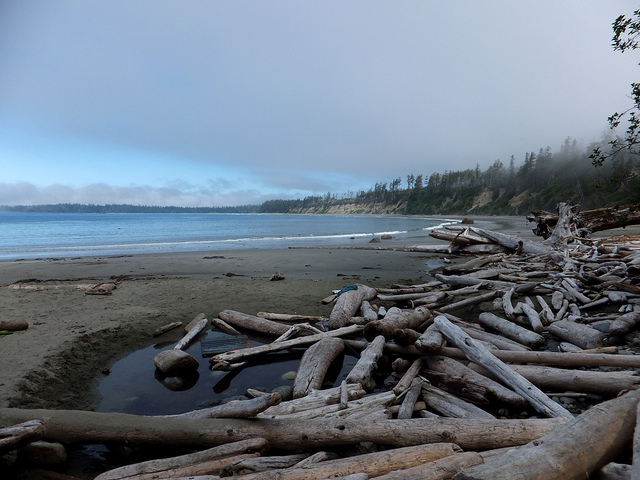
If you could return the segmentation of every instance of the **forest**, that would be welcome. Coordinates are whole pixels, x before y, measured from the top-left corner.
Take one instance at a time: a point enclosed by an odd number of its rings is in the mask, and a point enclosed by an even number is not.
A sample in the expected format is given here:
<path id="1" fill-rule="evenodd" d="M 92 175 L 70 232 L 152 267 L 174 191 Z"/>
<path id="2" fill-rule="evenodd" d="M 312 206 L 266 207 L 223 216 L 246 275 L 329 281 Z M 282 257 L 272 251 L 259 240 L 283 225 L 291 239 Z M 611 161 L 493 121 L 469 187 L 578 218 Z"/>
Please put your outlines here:
<path id="1" fill-rule="evenodd" d="M 581 148 L 575 139 L 567 138 L 556 153 L 550 147 L 542 148 L 537 152 L 527 152 L 520 164 L 513 155 L 507 165 L 498 160 L 484 170 L 478 165 L 473 169 L 415 174 L 393 179 L 387 183 L 376 183 L 370 190 L 340 195 L 329 194 L 296 200 L 270 200 L 261 205 L 260 211 L 267 213 L 327 212 L 339 205 L 350 205 L 349 211 L 371 211 L 371 205 L 378 205 L 378 210 L 401 214 L 460 214 L 525 215 L 535 209 L 554 210 L 558 202 L 571 202 L 585 209 L 640 203 L 640 179 L 638 175 L 638 155 L 622 148 L 604 162 L 593 161 L 593 153 L 598 145 Z"/>

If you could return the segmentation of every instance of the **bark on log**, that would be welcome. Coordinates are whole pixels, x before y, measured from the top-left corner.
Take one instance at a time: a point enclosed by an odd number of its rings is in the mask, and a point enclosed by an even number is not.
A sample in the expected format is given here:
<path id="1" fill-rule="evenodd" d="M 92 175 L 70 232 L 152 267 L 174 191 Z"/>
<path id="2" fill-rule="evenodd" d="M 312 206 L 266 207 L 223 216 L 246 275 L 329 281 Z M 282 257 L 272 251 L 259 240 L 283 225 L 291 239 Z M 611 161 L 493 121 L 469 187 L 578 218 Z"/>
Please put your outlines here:
<path id="1" fill-rule="evenodd" d="M 370 391 L 374 389 L 376 384 L 372 377 L 373 372 L 377 369 L 377 362 L 383 354 L 385 340 L 384 336 L 380 335 L 375 338 L 366 349 L 362 351 L 359 359 L 356 364 L 349 373 L 346 378 L 346 383 L 359 383 L 365 390 Z"/>
<path id="2" fill-rule="evenodd" d="M 561 478 L 567 480 L 588 478 L 613 459 L 628 446 L 631 440 L 636 421 L 636 411 L 640 397 L 640 391 L 636 390 L 622 396 L 593 407 L 571 421 L 547 435 L 513 451 L 504 454 L 483 465 L 470 468 L 456 475 L 453 480 L 487 480 Z"/>
<path id="3" fill-rule="evenodd" d="M 561 320 L 553 323 L 549 327 L 549 332 L 559 338 L 579 346 L 584 349 L 589 349 L 602 347 L 605 334 L 589 326 L 565 320 Z"/>
<path id="4" fill-rule="evenodd" d="M 479 315 L 479 323 L 501 333 L 506 337 L 529 347 L 534 348 L 545 342 L 544 338 L 539 334 L 526 329 L 508 320 L 499 317 L 489 312 L 484 312 Z"/>
<path id="5" fill-rule="evenodd" d="M 478 465 L 483 463 L 483 457 L 479 454 L 475 452 L 463 452 L 417 466 L 406 469 L 397 470 L 384 475 L 372 477 L 373 480 L 449 480 L 457 473 L 473 466 Z"/>
<path id="6" fill-rule="evenodd" d="M 230 457 L 251 452 L 265 452 L 269 447 L 268 442 L 263 438 L 256 438 L 227 444 L 198 452 L 181 456 L 147 461 L 110 470 L 97 476 L 94 480 L 119 480 L 133 477 L 144 478 L 167 478 L 171 476 L 192 475 L 203 473 L 217 473 L 227 464 Z M 202 468 L 189 470 L 192 466 L 200 464 L 209 464 L 209 470 L 204 472 Z M 222 465 L 216 460 L 227 459 Z M 217 471 L 214 470 L 217 465 Z"/>
<path id="7" fill-rule="evenodd" d="M 231 310 L 224 310 L 218 313 L 218 317 L 231 325 L 263 334 L 275 337 L 278 337 L 286 332 L 289 327 L 285 325 L 259 317 Z"/>
<path id="8" fill-rule="evenodd" d="M 330 329 L 335 329 L 343 327 L 351 323 L 351 319 L 356 313 L 364 300 L 370 301 L 375 297 L 377 293 L 375 289 L 365 285 L 358 284 L 356 289 L 346 291 L 339 295 L 330 314 L 328 325 Z"/>
<path id="9" fill-rule="evenodd" d="M 466 334 L 458 327 L 454 325 L 443 316 L 437 316 L 434 322 L 447 338 L 459 347 L 469 359 L 487 368 L 503 382 L 508 385 L 527 400 L 537 411 L 551 417 L 561 416 L 573 418 L 570 412 L 552 400 L 525 378 L 515 372 L 491 353 Z"/>
<path id="10" fill-rule="evenodd" d="M 436 443 L 428 445 L 423 445 L 382 451 L 312 464 L 305 468 L 293 468 L 276 470 L 246 475 L 241 480 L 315 480 L 323 478 L 331 478 L 359 473 L 365 473 L 370 476 L 377 474 L 383 474 L 396 470 L 411 467 L 456 454 L 460 449 L 457 445 L 450 443 Z"/>
<path id="11" fill-rule="evenodd" d="M 293 398 L 298 398 L 306 396 L 312 389 L 319 389 L 322 385 L 324 378 L 331 364 L 344 350 L 344 343 L 340 338 L 330 337 L 326 337 L 308 348 L 303 355 L 293 385 Z"/>
<path id="12" fill-rule="evenodd" d="M 120 443 L 158 445 L 169 445 L 204 448 L 259 437 L 266 438 L 272 448 L 290 450 L 333 447 L 368 441 L 392 447 L 397 447 L 447 441 L 454 442 L 466 450 L 498 448 L 523 444 L 546 434 L 566 421 L 566 419 L 505 419 L 495 420 L 441 419 L 414 418 L 407 420 L 385 420 L 365 423 L 359 420 L 319 419 L 315 420 L 223 419 L 185 420 L 88 411 L 66 410 L 35 410 L 8 408 L 0 408 L 0 427 L 13 425 L 29 420 L 38 419 L 45 422 L 46 430 L 44 439 L 65 444 L 82 443 Z"/>
<path id="13" fill-rule="evenodd" d="M 430 319 L 432 316 L 428 308 L 424 306 L 420 306 L 411 312 L 405 312 L 395 307 L 390 308 L 384 318 L 366 324 L 364 330 L 364 335 L 367 340 L 371 340 L 377 336 L 382 335 L 387 339 L 393 338 L 393 331 L 397 329 L 412 328 L 414 329 L 418 327 L 424 322 Z"/>

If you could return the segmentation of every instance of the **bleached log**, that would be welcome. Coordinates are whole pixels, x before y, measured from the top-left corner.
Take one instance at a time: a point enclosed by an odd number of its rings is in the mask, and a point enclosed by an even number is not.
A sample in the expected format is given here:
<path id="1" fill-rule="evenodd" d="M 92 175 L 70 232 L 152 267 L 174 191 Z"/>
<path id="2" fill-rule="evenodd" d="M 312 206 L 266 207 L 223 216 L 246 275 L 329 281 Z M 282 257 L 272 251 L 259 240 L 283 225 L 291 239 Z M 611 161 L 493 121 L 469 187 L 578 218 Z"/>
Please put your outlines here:
<path id="1" fill-rule="evenodd" d="M 614 395 L 626 390 L 640 388 L 640 377 L 633 372 L 626 371 L 610 372 L 583 370 L 572 370 L 533 365 L 509 365 L 512 369 L 530 381 L 538 387 L 547 391 L 554 391 L 559 392 L 568 391 Z"/>
<path id="2" fill-rule="evenodd" d="M 564 299 L 564 295 L 560 291 L 556 290 L 554 290 L 551 297 L 552 303 L 553 308 L 557 311 L 562 307 Z"/>
<path id="3" fill-rule="evenodd" d="M 374 480 L 449 480 L 457 473 L 469 467 L 483 463 L 483 458 L 478 452 L 463 452 L 410 468 L 394 471 L 384 475 L 373 477 Z"/>
<path id="4" fill-rule="evenodd" d="M 351 319 L 360 307 L 363 301 L 367 300 L 371 300 L 376 296 L 377 292 L 374 288 L 364 285 L 358 284 L 356 289 L 345 291 L 339 295 L 330 314 L 328 324 L 330 329 L 335 329 L 343 327 L 351 323 Z"/>
<path id="5" fill-rule="evenodd" d="M 271 336 L 277 337 L 285 333 L 290 328 L 286 325 L 259 317 L 231 310 L 224 310 L 218 313 L 219 318 L 233 326 Z"/>
<path id="6" fill-rule="evenodd" d="M 455 360 L 439 355 L 425 356 L 425 361 L 428 368 L 434 371 L 460 378 L 464 382 L 470 385 L 476 385 L 480 386 L 493 395 L 501 401 L 520 406 L 526 405 L 526 400 L 520 395 L 501 384 L 470 368 Z"/>
<path id="7" fill-rule="evenodd" d="M 477 340 L 492 344 L 500 350 L 515 351 L 531 351 L 530 347 L 525 346 L 518 342 L 511 340 L 499 335 L 493 334 L 477 328 L 472 328 L 453 322 L 456 324 L 471 337 Z"/>
<path id="8" fill-rule="evenodd" d="M 334 460 L 328 460 L 310 465 L 305 468 L 296 468 L 282 469 L 242 476 L 244 480 L 315 480 L 325 478 L 332 478 L 354 474 L 364 473 L 370 476 L 384 474 L 395 470 L 412 467 L 452 455 L 461 450 L 457 445 L 449 443 L 436 443 L 432 444 L 386 450 Z"/>
<path id="9" fill-rule="evenodd" d="M 584 349 L 588 349 L 602 347 L 605 334 L 589 326 L 565 320 L 554 322 L 549 327 L 549 332 L 560 339 L 567 341 L 579 346 Z"/>
<path id="10" fill-rule="evenodd" d="M 472 305 L 476 305 L 479 303 L 486 301 L 490 301 L 498 295 L 498 292 L 495 291 L 491 292 L 472 297 L 456 302 L 447 305 L 439 308 L 440 313 L 450 312 L 458 309 L 465 308 Z"/>
<path id="11" fill-rule="evenodd" d="M 377 336 L 382 335 L 387 339 L 391 339 L 393 335 L 393 331 L 397 329 L 410 328 L 416 328 L 426 321 L 433 317 L 428 308 L 424 306 L 420 306 L 411 312 L 405 312 L 395 307 L 390 308 L 384 318 L 366 324 L 364 330 L 364 335 L 367 340 L 371 340 Z"/>
<path id="12" fill-rule="evenodd" d="M 554 321 L 555 317 L 553 312 L 547 303 L 542 296 L 538 295 L 537 294 L 536 298 L 541 308 L 541 312 L 540 316 L 544 321 L 544 323 L 548 324 Z"/>
<path id="13" fill-rule="evenodd" d="M 461 286 L 470 286 L 479 285 L 489 287 L 500 290 L 508 289 L 514 287 L 514 283 L 501 281 L 484 279 L 479 279 L 466 276 L 459 276 L 436 274 L 435 278 L 442 282 L 454 287 Z"/>
<path id="14" fill-rule="evenodd" d="M 423 362 L 420 357 L 413 362 L 409 368 L 404 374 L 400 380 L 393 389 L 393 392 L 397 395 L 401 394 L 412 386 L 414 380 L 419 373 L 423 366 Z"/>
<path id="15" fill-rule="evenodd" d="M 640 425 L 639 427 L 640 419 L 640 403 L 636 409 L 636 424 L 633 437 L 632 446 L 632 476 L 633 480 L 640 479 Z"/>
<path id="16" fill-rule="evenodd" d="M 364 300 L 366 301 L 363 301 L 360 307 L 360 311 L 362 315 L 363 318 L 367 321 L 371 321 L 376 320 L 378 319 L 378 315 L 377 311 L 374 310 L 369 302 L 369 301 Z"/>
<path id="17" fill-rule="evenodd" d="M 427 353 L 432 351 L 439 350 L 445 343 L 445 339 L 440 331 L 432 323 L 426 330 L 415 342 L 415 347 L 421 352 Z"/>
<path id="18" fill-rule="evenodd" d="M 472 231 L 499 244 L 500 245 L 516 252 L 531 255 L 545 255 L 551 253 L 551 248 L 537 242 L 524 240 L 516 236 L 506 234 L 482 229 L 475 227 L 471 227 Z"/>
<path id="19" fill-rule="evenodd" d="M 640 391 L 635 390 L 622 396 L 593 407 L 574 419 L 545 436 L 524 446 L 495 458 L 485 464 L 472 467 L 456 475 L 454 480 L 489 480 L 559 478 L 567 480 L 591 478 L 593 474 L 620 454 L 629 444 L 633 435 Z"/>
<path id="20" fill-rule="evenodd" d="M 428 407 L 446 417 L 463 418 L 488 419 L 494 418 L 494 416 L 478 407 L 432 385 L 424 384 L 422 387 L 422 397 Z"/>
<path id="21" fill-rule="evenodd" d="M 304 397 L 287 401 L 270 407 L 264 411 L 258 414 L 258 418 L 267 418 L 280 415 L 286 415 L 317 408 L 323 407 L 327 405 L 337 404 L 342 402 L 343 389 L 340 386 L 323 390 L 314 390 Z M 360 384 L 346 384 L 344 389 L 348 401 L 354 400 L 363 397 L 366 393 Z"/>
<path id="22" fill-rule="evenodd" d="M 35 419 L 46 420 L 47 428 L 44 439 L 65 444 L 76 443 L 101 443 L 163 445 L 204 448 L 259 437 L 267 438 L 271 448 L 288 450 L 335 447 L 368 441 L 392 447 L 396 447 L 437 442 L 445 437 L 467 450 L 483 450 L 523 444 L 542 436 L 564 423 L 567 419 L 510 419 L 490 420 L 413 418 L 406 420 L 395 419 L 364 423 L 357 420 L 326 419 L 302 420 L 298 421 L 271 419 L 215 419 L 191 420 L 150 417 L 114 413 L 72 410 L 39 410 L 8 408 L 0 408 L 0 427 L 14 425 L 21 422 Z"/>
<path id="23" fill-rule="evenodd" d="M 533 348 L 545 342 L 544 338 L 539 334 L 526 329 L 508 320 L 499 317 L 489 312 L 484 312 L 479 315 L 479 321 L 481 324 L 499 332 L 509 339 L 516 341 L 522 344 Z"/>
<path id="24" fill-rule="evenodd" d="M 0 454 L 17 449 L 29 443 L 43 438 L 45 433 L 45 426 L 41 420 L 28 420 L 15 425 L 0 428 Z"/>
<path id="25" fill-rule="evenodd" d="M 528 319 L 534 332 L 541 333 L 544 329 L 540 316 L 537 311 L 529 305 L 525 303 L 518 303 L 517 308 L 519 308 Z"/>
<path id="26" fill-rule="evenodd" d="M 311 345 L 327 337 L 339 337 L 357 333 L 363 330 L 364 326 L 355 325 L 351 325 L 340 329 L 313 335 L 304 336 L 284 341 L 225 352 L 211 357 L 210 361 L 212 365 L 212 369 L 228 369 L 230 365 L 254 356 L 277 351 L 284 350 L 294 347 L 306 345 Z"/>
<path id="27" fill-rule="evenodd" d="M 413 387 L 409 389 L 404 398 L 397 414 L 397 419 L 408 419 L 412 417 L 417 402 L 421 392 L 422 383 L 416 383 Z"/>
<path id="28" fill-rule="evenodd" d="M 172 322 L 170 323 L 157 328 L 153 333 L 152 336 L 156 337 L 162 335 L 162 334 L 179 327 L 184 323 L 181 322 Z"/>
<path id="29" fill-rule="evenodd" d="M 241 332 L 240 332 L 223 320 L 219 318 L 211 318 L 210 321 L 211 325 L 221 332 L 236 336 L 241 335 Z"/>
<path id="30" fill-rule="evenodd" d="M 249 458 L 230 463 L 221 469 L 220 473 L 222 477 L 227 477 L 244 475 L 252 473 L 292 467 L 310 455 L 303 453 L 302 454 L 284 455 L 264 457 Z"/>
<path id="31" fill-rule="evenodd" d="M 556 314 L 554 321 L 559 321 L 563 319 L 566 314 L 566 313 L 569 308 L 570 304 L 568 300 L 564 299 L 562 303 L 561 307 Z"/>
<path id="32" fill-rule="evenodd" d="M 344 350 L 344 343 L 340 338 L 330 337 L 326 337 L 313 345 L 307 349 L 302 358 L 293 385 L 293 398 L 299 398 L 305 396 L 313 389 L 319 389 L 331 364 Z"/>
<path id="33" fill-rule="evenodd" d="M 227 444 L 190 454 L 162 459 L 152 460 L 113 469 L 98 475 L 94 480 L 120 480 L 133 477 L 140 479 L 165 478 L 203 474 L 216 474 L 229 462 L 231 458 L 251 452 L 267 451 L 269 444 L 264 438 L 255 438 Z"/>
<path id="34" fill-rule="evenodd" d="M 434 238 L 450 242 L 456 245 L 485 244 L 493 243 L 490 240 L 481 236 L 471 234 L 468 229 L 459 229 L 440 228 L 434 229 L 428 235 Z"/>
<path id="35" fill-rule="evenodd" d="M 611 462 L 606 465 L 599 470 L 598 475 L 598 480 L 632 480 L 632 469 L 633 469 L 632 465 L 623 464 Z"/>
<path id="36" fill-rule="evenodd" d="M 306 322 L 313 323 L 327 321 L 328 319 L 327 317 L 319 316 L 305 315 L 293 314 L 289 314 L 266 312 L 258 312 L 256 316 L 270 320 L 289 322 Z"/>
<path id="37" fill-rule="evenodd" d="M 626 313 L 620 316 L 610 324 L 609 331 L 611 335 L 624 335 L 628 333 L 634 329 L 640 322 L 640 312 L 632 311 L 633 312 Z"/>
<path id="38" fill-rule="evenodd" d="M 219 406 L 196 410 L 180 414 L 168 415 L 166 417 L 193 419 L 216 418 L 251 418 L 271 407 L 279 404 L 283 400 L 278 392 L 270 393 L 248 400 L 233 400 Z"/>
<path id="39" fill-rule="evenodd" d="M 372 377 L 373 372 L 377 369 L 377 363 L 383 353 L 385 342 L 384 336 L 378 335 L 361 354 L 356 364 L 349 373 L 346 378 L 346 383 L 358 383 L 362 385 L 365 390 L 370 391 L 374 389 L 376 384 Z"/>
<path id="40" fill-rule="evenodd" d="M 200 314 L 204 317 L 198 319 L 198 321 L 190 327 L 187 334 L 174 346 L 174 350 L 185 350 L 197 335 L 205 329 L 208 323 L 208 319 L 202 314 Z M 190 326 L 188 325 L 185 329 Z"/>
<path id="41" fill-rule="evenodd" d="M 500 360 L 453 324 L 443 316 L 437 316 L 434 322 L 446 337 L 462 350 L 469 359 L 485 367 L 527 400 L 539 412 L 552 417 L 574 417 L 568 411 L 548 397 L 530 382 L 512 370 Z"/>
<path id="42" fill-rule="evenodd" d="M 402 302 L 412 300 L 416 300 L 421 299 L 423 304 L 430 303 L 435 303 L 441 300 L 446 297 L 446 292 L 418 292 L 416 293 L 396 294 L 392 294 L 384 295 L 378 294 L 377 298 L 382 301 L 387 301 Z"/>

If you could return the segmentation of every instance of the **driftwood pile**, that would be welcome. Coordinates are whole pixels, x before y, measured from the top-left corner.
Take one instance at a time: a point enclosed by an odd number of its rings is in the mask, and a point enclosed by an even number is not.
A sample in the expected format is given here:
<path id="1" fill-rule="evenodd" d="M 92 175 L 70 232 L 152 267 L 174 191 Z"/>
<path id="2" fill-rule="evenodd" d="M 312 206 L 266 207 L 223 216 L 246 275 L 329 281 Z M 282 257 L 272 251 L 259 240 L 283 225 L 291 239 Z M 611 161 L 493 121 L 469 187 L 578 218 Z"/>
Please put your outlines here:
<path id="1" fill-rule="evenodd" d="M 640 243 L 578 240 L 571 229 L 572 210 L 561 204 L 555 231 L 543 243 L 533 242 L 472 227 L 448 227 L 432 234 L 450 242 L 449 251 L 492 251 L 446 267 L 431 283 L 378 289 L 363 285 L 348 286 L 325 300 L 334 302 L 329 319 L 261 313 L 254 315 L 227 310 L 220 312 L 216 325 L 273 336 L 272 343 L 225 352 L 211 357 L 211 369 L 232 370 L 244 367 L 251 359 L 269 352 L 305 348 L 293 386 L 293 398 L 283 400 L 279 393 L 247 392 L 251 399 L 177 415 L 151 417 L 95 412 L 0 409 L 0 454 L 42 441 L 47 445 L 82 443 L 169 445 L 194 449 L 195 453 L 126 466 L 100 474 L 98 480 L 179 478 L 216 479 L 235 475 L 242 480 L 267 479 L 533 479 L 640 478 L 640 428 L 635 427 L 640 398 L 640 357 L 635 332 L 640 320 L 640 287 L 636 286 L 640 263 Z M 358 353 L 358 360 L 340 384 L 329 388 L 323 383 L 331 365 L 342 360 L 345 351 Z"/>

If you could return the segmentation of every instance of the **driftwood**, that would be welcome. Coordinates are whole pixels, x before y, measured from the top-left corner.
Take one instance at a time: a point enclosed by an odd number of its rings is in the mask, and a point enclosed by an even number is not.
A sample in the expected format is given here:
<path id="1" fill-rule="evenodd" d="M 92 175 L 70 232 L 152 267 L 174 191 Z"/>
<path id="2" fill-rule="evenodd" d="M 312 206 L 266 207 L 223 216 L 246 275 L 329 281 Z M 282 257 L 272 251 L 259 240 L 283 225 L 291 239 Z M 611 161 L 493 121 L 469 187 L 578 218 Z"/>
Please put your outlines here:
<path id="1" fill-rule="evenodd" d="M 191 419 L 220 418 L 247 418 L 254 417 L 260 413 L 271 407 L 279 404 L 283 400 L 278 392 L 270 393 L 248 400 L 233 400 L 224 404 L 213 407 L 193 411 L 180 414 L 168 415 L 164 417 Z"/>
<path id="2" fill-rule="evenodd" d="M 488 419 L 495 418 L 491 414 L 474 405 L 431 385 L 422 385 L 422 396 L 427 406 L 446 417 L 450 417 L 472 419 Z"/>
<path id="3" fill-rule="evenodd" d="M 589 478 L 592 474 L 611 461 L 630 444 L 634 429 L 640 391 L 636 390 L 620 397 L 591 408 L 565 425 L 559 427 L 551 433 L 524 446 L 494 459 L 486 464 L 470 468 L 456 475 L 454 480 L 489 480 L 559 478 L 568 480 Z"/>
<path id="4" fill-rule="evenodd" d="M 185 327 L 186 333 L 184 337 L 174 346 L 174 350 L 185 350 L 195 337 L 205 329 L 208 323 L 208 320 L 204 314 L 200 314 Z"/>
<path id="5" fill-rule="evenodd" d="M 0 454 L 19 448 L 29 443 L 43 438 L 45 433 L 45 426 L 41 420 L 29 420 L 19 424 L 8 426 L 4 428 L 0 428 Z"/>
<path id="6" fill-rule="evenodd" d="M 568 341 L 584 349 L 588 349 L 602 347 L 605 334 L 595 329 L 583 324 L 564 320 L 555 322 L 549 326 L 549 332 L 560 339 Z"/>
<path id="7" fill-rule="evenodd" d="M 417 382 L 414 386 L 409 389 L 406 394 L 403 401 L 398 410 L 396 418 L 401 419 L 407 419 L 412 418 L 414 410 L 416 409 L 416 404 L 420 395 L 422 387 L 422 382 Z M 427 406 L 425 405 L 423 409 Z"/>
<path id="8" fill-rule="evenodd" d="M 330 314 L 329 321 L 329 328 L 334 329 L 340 328 L 351 323 L 351 319 L 360 307 L 363 301 L 373 299 L 377 294 L 376 290 L 368 286 L 358 284 L 355 289 L 348 290 L 338 295 L 334 306 Z"/>
<path id="9" fill-rule="evenodd" d="M 444 335 L 461 349 L 469 359 L 483 366 L 489 370 L 502 381 L 507 384 L 527 400 L 537 411 L 551 417 L 574 417 L 567 410 L 552 400 L 525 378 L 515 372 L 461 330 L 450 322 L 443 316 L 438 316 L 434 321 Z"/>
<path id="10" fill-rule="evenodd" d="M 388 310 L 384 318 L 366 324 L 364 330 L 364 335 L 369 341 L 381 334 L 387 339 L 393 338 L 393 331 L 397 329 L 411 328 L 415 328 L 431 318 L 432 316 L 428 308 L 424 306 L 420 306 L 411 312 L 405 312 L 395 307 Z"/>
<path id="11" fill-rule="evenodd" d="M 283 350 L 294 347 L 306 345 L 311 345 L 327 337 L 337 337 L 344 336 L 360 332 L 364 327 L 357 325 L 351 325 L 340 329 L 279 342 L 226 352 L 215 356 L 211 357 L 210 361 L 212 365 L 212 369 L 229 369 L 236 363 L 253 356 Z"/>
<path id="12" fill-rule="evenodd" d="M 438 350 L 443 347 L 445 343 L 445 339 L 442 334 L 437 328 L 436 326 L 432 324 L 426 330 L 415 342 L 415 347 L 421 352 L 427 353 L 433 351 Z"/>
<path id="13" fill-rule="evenodd" d="M 524 444 L 548 433 L 566 421 L 566 419 L 505 419 L 495 420 L 414 418 L 406 420 L 382 420 L 374 422 L 363 422 L 359 420 L 321 419 L 286 420 L 270 419 L 210 419 L 188 420 L 171 418 L 149 417 L 115 413 L 69 410 L 34 410 L 10 408 L 0 408 L 0 427 L 9 426 L 32 419 L 38 419 L 46 422 L 45 440 L 66 444 L 81 443 L 129 443 L 153 445 L 169 445 L 205 448 L 257 437 L 266 438 L 272 448 L 288 450 L 334 447 L 368 441 L 392 447 L 397 447 L 439 442 L 446 439 L 457 444 L 466 450 L 481 449 L 491 449 Z"/>
<path id="14" fill-rule="evenodd" d="M 346 377 L 346 382 L 351 383 L 360 383 L 364 389 L 369 391 L 375 389 L 376 383 L 371 376 L 376 369 L 378 361 L 382 355 L 385 342 L 384 336 L 380 335 L 373 339 L 369 346 L 362 352 L 358 361 Z"/>
<path id="15" fill-rule="evenodd" d="M 174 322 L 167 324 L 160 327 L 155 330 L 152 335 L 155 337 L 174 329 L 180 327 L 184 323 L 180 322 Z"/>
<path id="16" fill-rule="evenodd" d="M 413 362 L 393 389 L 393 391 L 396 395 L 400 395 L 411 387 L 416 377 L 422 368 L 424 363 L 420 357 Z"/>
<path id="17" fill-rule="evenodd" d="M 337 356 L 341 354 L 344 349 L 344 344 L 341 339 L 333 337 L 325 337 L 307 349 L 302 358 L 293 385 L 293 398 L 299 398 L 305 396 L 313 389 L 319 389 L 321 386 L 327 371 L 330 365 Z"/>
<path id="18" fill-rule="evenodd" d="M 217 474 L 229 463 L 230 459 L 239 455 L 254 452 L 266 451 L 269 446 L 267 441 L 263 438 L 254 438 L 224 445 L 198 452 L 181 456 L 143 462 L 114 469 L 103 473 L 95 478 L 95 480 L 122 480 L 130 478 L 143 479 L 165 478 L 206 474 Z"/>
<path id="19" fill-rule="evenodd" d="M 263 318 L 231 310 L 224 310 L 218 313 L 218 317 L 233 326 L 271 336 L 276 337 L 282 335 L 288 330 L 288 326 Z"/>
<path id="20" fill-rule="evenodd" d="M 243 459 L 226 465 L 220 472 L 222 477 L 236 476 L 265 471 L 293 467 L 301 461 L 309 457 L 309 454 L 302 454 L 284 455 L 268 457 L 262 457 Z"/>
<path id="21" fill-rule="evenodd" d="M 479 320 L 481 324 L 501 333 L 506 337 L 527 346 L 532 347 L 538 346 L 545 342 L 544 338 L 539 334 L 526 329 L 508 320 L 500 318 L 494 314 L 488 312 L 484 312 L 479 315 Z"/>
<path id="22" fill-rule="evenodd" d="M 336 387 L 330 389 L 320 390 L 313 390 L 304 397 L 287 401 L 270 407 L 266 410 L 258 415 L 258 417 L 267 418 L 272 418 L 279 415 L 288 415 L 317 408 L 323 407 L 327 405 L 346 403 L 351 400 L 357 399 L 363 397 L 366 393 L 360 384 L 345 384 L 344 386 Z"/>
<path id="23" fill-rule="evenodd" d="M 610 326 L 609 331 L 611 335 L 624 335 L 628 333 L 637 326 L 640 321 L 640 312 L 633 311 L 620 316 L 612 322 Z"/>
<path id="24" fill-rule="evenodd" d="M 483 457 L 479 454 L 475 452 L 459 453 L 417 466 L 405 469 L 394 471 L 384 475 L 372 477 L 376 480 L 447 480 L 453 477 L 457 473 L 469 467 L 483 463 Z"/>
<path id="25" fill-rule="evenodd" d="M 307 322 L 312 323 L 326 321 L 328 320 L 328 318 L 320 316 L 305 315 L 291 314 L 273 313 L 267 312 L 258 312 L 256 316 L 270 320 L 282 321 L 287 322 Z"/>

